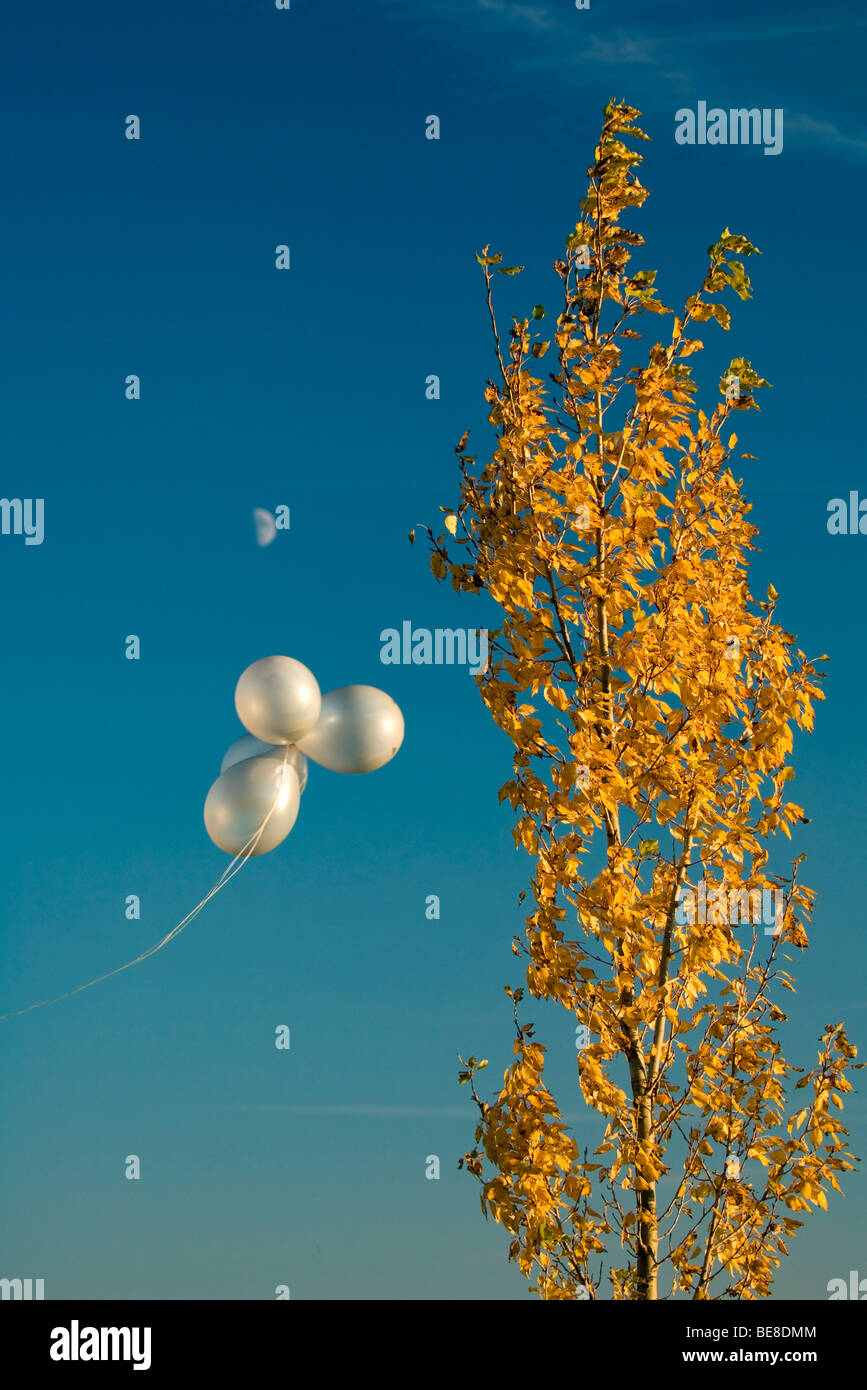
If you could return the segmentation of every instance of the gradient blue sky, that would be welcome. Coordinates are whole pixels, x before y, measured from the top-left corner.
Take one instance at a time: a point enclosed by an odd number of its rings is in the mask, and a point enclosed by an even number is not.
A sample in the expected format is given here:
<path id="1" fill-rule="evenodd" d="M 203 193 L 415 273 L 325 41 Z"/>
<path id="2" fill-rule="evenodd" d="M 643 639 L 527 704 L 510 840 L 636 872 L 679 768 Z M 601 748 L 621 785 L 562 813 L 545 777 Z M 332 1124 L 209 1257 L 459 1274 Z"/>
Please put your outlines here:
<path id="1" fill-rule="evenodd" d="M 492 1086 L 512 1057 L 508 985 L 523 983 L 508 943 L 521 928 L 530 861 L 513 850 L 510 809 L 496 802 L 511 756 L 464 668 L 381 666 L 379 632 L 387 626 L 493 626 L 494 610 L 436 584 L 406 533 L 458 497 L 454 444 L 468 426 L 477 453 L 489 440 L 482 391 L 493 361 L 476 250 L 489 242 L 526 273 L 498 285 L 502 318 L 550 299 L 559 283 L 550 268 L 574 222 L 605 101 L 615 95 L 642 109 L 649 202 L 636 220 L 667 304 L 698 288 L 708 246 L 727 224 L 759 245 L 750 304 L 734 302 L 730 335 L 709 324 L 696 370 L 710 406 L 729 358 L 744 354 L 775 386 L 741 427 L 746 489 L 762 532 L 753 588 L 778 587 L 780 619 L 808 653 L 833 656 L 815 735 L 796 740 L 797 798 L 813 821 L 794 841 L 818 898 L 812 950 L 798 961 L 790 1060 L 810 1066 L 821 1026 L 844 1018 L 860 1044 L 865 1017 L 864 584 L 867 539 L 826 534 L 827 501 L 867 485 L 856 420 L 862 394 L 865 287 L 859 264 L 867 141 L 861 66 L 865 21 L 845 5 L 731 4 L 711 17 L 689 4 L 443 0 L 397 4 L 297 0 L 283 13 L 266 0 L 6 6 L 0 96 L 3 204 L 2 495 L 45 498 L 45 543 L 0 536 L 4 669 L 1 1013 L 74 986 L 150 946 L 200 899 L 227 862 L 204 834 L 201 804 L 238 727 L 232 690 L 247 663 L 277 651 L 307 662 L 325 689 L 355 681 L 386 687 L 406 711 L 405 747 L 387 769 L 356 780 L 313 767 L 296 828 L 281 848 L 249 865 L 165 953 L 86 994 L 2 1024 L 1 1276 L 44 1277 L 48 1298 L 268 1299 L 285 1282 L 296 1299 L 526 1299 L 526 1283 L 506 1261 L 507 1234 L 481 1218 L 476 1183 L 455 1165 L 472 1142 L 476 1111 L 456 1080 L 458 1052 L 489 1057 Z M 775 1296 L 822 1300 L 828 1279 L 866 1268 L 864 1179 L 856 1175 L 792 1244 Z M 675 145 L 674 112 L 697 103 L 785 109 L 784 152 Z M 590 1133 L 575 1074 L 573 1020 L 529 1001 L 555 1092 L 582 1136 Z M 289 504 L 292 530 L 261 551 L 254 543 L 251 509 Z M 855 1152 L 867 1151 L 863 1096 L 847 1106 Z M 124 920 L 126 894 L 142 895 L 141 921 Z M 141 375 L 142 401 L 124 400 L 126 374 Z M 142 660 L 124 660 L 126 634 L 141 636 Z M 291 246 L 292 270 L 274 269 L 276 244 Z M 142 118 L 140 142 L 123 138 L 128 113 Z M 426 374 L 442 377 L 441 400 L 425 400 Z M 139 1183 L 122 1175 L 128 1153 L 142 1158 Z M 441 1181 L 424 1179 L 426 1155 L 440 1155 Z M 291 1051 L 272 1045 L 279 1023 L 291 1026 Z M 429 893 L 441 895 L 441 921 L 424 918 Z M 442 121 L 440 142 L 423 138 L 429 113 Z"/>

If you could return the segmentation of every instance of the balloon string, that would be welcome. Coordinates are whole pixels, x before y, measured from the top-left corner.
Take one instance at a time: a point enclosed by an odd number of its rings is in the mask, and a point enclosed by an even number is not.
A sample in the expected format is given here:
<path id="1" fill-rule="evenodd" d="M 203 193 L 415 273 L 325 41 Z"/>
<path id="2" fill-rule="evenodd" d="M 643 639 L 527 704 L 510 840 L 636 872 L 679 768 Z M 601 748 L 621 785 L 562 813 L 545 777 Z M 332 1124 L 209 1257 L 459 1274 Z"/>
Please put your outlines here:
<path id="1" fill-rule="evenodd" d="M 172 941 L 219 891 L 234 877 L 253 854 L 270 819 L 273 814 L 283 790 L 283 771 L 288 763 L 288 745 L 281 765 L 277 791 L 266 816 L 252 836 L 235 856 L 212 888 L 193 910 L 160 941 L 129 962 L 74 989 L 57 996 L 0 1016 L 0 1022 L 38 1008 L 55 1003 L 72 996 L 118 974 L 150 957 Z"/>

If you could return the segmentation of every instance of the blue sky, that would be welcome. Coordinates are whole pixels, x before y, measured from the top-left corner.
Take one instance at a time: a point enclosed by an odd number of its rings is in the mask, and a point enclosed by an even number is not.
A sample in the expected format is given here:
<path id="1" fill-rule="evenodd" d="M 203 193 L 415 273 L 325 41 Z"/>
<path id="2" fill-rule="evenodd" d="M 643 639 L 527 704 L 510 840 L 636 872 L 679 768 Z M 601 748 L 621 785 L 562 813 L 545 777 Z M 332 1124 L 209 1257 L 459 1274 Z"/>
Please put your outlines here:
<path id="1" fill-rule="evenodd" d="M 45 499 L 45 542 L 0 535 L 5 667 L 1 1012 L 69 989 L 146 949 L 192 908 L 226 864 L 203 830 L 202 802 L 238 726 L 233 685 L 250 661 L 280 651 L 310 665 L 324 690 L 355 681 L 385 687 L 404 709 L 408 733 L 399 757 L 379 773 L 348 779 L 313 766 L 297 825 L 283 846 L 249 865 L 166 952 L 89 992 L 2 1024 L 2 1276 L 45 1278 L 47 1298 L 271 1299 L 281 1283 L 298 1299 L 526 1299 L 526 1283 L 506 1260 L 507 1234 L 481 1219 L 475 1182 L 455 1166 L 473 1140 L 475 1109 L 457 1082 L 457 1053 L 487 1056 L 492 1086 L 511 1059 L 510 1007 L 502 986 L 523 983 L 508 944 L 521 929 L 531 861 L 513 850 L 510 809 L 496 801 L 512 761 L 465 668 L 382 666 L 379 635 L 383 628 L 495 625 L 494 609 L 437 585 L 406 533 L 458 498 L 454 445 L 467 427 L 479 454 L 489 438 L 482 392 L 493 361 L 477 251 L 487 242 L 526 272 L 499 285 L 501 319 L 549 299 L 559 282 L 550 268 L 574 222 L 605 101 L 616 95 L 641 109 L 649 200 L 637 218 L 664 302 L 677 305 L 702 279 L 706 248 L 727 225 L 758 244 L 751 303 L 734 302 L 730 335 L 709 324 L 697 371 L 708 406 L 730 357 L 745 355 L 775 387 L 739 428 L 759 542 L 753 592 L 776 584 L 780 620 L 810 655 L 832 655 L 815 734 L 795 740 L 796 798 L 812 819 L 794 841 L 818 896 L 812 950 L 800 960 L 787 1053 L 809 1067 L 822 1025 L 844 1018 L 861 1045 L 865 1015 L 865 809 L 863 538 L 827 535 L 827 502 L 867 485 L 858 437 L 865 288 L 857 268 L 867 140 L 859 58 L 866 20 L 842 6 L 731 5 L 713 21 L 690 5 L 440 0 L 402 5 L 298 0 L 284 13 L 263 0 L 69 6 L 8 7 L 0 103 L 3 190 L 2 495 Z M 827 1280 L 863 1268 L 864 1180 L 850 1175 L 842 1198 L 808 1221 L 776 1283 L 776 1297 L 824 1298 Z M 784 150 L 676 145 L 674 111 L 698 103 L 784 109 Z M 575 1074 L 572 1020 L 529 1001 L 553 1088 L 580 1135 L 591 1132 Z M 257 549 L 251 510 L 289 505 L 292 529 Z M 846 1109 L 855 1153 L 867 1149 L 862 1095 Z M 127 374 L 141 376 L 141 401 L 123 398 Z M 273 1048 L 276 1025 L 291 1026 L 291 1050 Z M 142 1180 L 125 1180 L 124 1158 L 140 1155 Z M 123 658 L 129 633 L 141 636 L 141 661 Z M 124 919 L 129 893 L 141 895 L 141 921 Z M 274 247 L 286 243 L 292 270 L 275 270 Z M 141 140 L 123 138 L 129 113 L 141 117 Z M 440 141 L 423 138 L 428 114 L 441 117 Z M 441 399 L 425 399 L 428 374 L 441 376 Z M 427 1155 L 440 1156 L 441 1180 L 425 1179 Z M 441 897 L 441 920 L 424 917 L 430 893 Z"/>

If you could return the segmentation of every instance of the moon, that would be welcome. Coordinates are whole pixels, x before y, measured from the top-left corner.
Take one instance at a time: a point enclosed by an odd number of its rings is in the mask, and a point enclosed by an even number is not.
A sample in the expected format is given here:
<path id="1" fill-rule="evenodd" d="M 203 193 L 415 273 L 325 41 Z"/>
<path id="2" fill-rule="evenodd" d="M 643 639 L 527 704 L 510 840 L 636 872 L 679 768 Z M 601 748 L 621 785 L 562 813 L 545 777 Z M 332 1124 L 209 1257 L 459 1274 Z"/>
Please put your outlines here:
<path id="1" fill-rule="evenodd" d="M 269 545 L 276 535 L 276 525 L 274 516 L 264 508 L 254 508 L 253 513 L 257 544 L 261 547 Z"/>

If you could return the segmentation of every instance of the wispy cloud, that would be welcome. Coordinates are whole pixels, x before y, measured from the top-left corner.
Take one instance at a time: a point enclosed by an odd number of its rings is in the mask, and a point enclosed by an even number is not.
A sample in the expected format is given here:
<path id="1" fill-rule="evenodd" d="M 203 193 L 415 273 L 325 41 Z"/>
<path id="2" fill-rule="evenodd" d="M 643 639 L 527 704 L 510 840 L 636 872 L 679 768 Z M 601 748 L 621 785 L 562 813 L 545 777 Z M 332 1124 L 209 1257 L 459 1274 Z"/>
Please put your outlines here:
<path id="1" fill-rule="evenodd" d="M 714 46 L 724 43 L 748 43 L 755 48 L 757 42 L 842 34 L 849 35 L 867 25 L 867 18 L 850 12 L 836 15 L 816 15 L 813 19 L 775 22 L 762 26 L 754 25 L 748 27 L 715 25 L 713 35 Z M 562 33 L 575 34 L 575 22 L 587 25 L 597 16 L 572 13 L 570 4 L 568 17 L 564 17 L 561 9 L 556 14 L 549 6 L 524 4 L 514 0 L 475 0 L 475 11 L 498 16 L 511 24 L 523 24 L 536 29 L 558 30 Z M 633 42 L 637 48 L 651 45 L 657 57 L 660 42 L 667 50 L 674 45 L 693 45 L 702 51 L 707 50 L 708 34 L 706 25 L 684 25 L 678 28 L 670 22 L 659 41 L 641 37 L 628 41 L 621 35 L 613 43 L 613 47 L 622 48 L 625 42 Z M 455 6 L 466 19 L 473 13 L 463 0 Z M 600 40 L 603 47 L 608 41 Z"/>
<path id="2" fill-rule="evenodd" d="M 781 45 L 793 44 L 792 59 L 802 57 L 824 39 L 829 62 L 846 36 L 853 38 L 867 26 L 867 17 L 842 10 L 745 26 L 738 22 L 716 26 L 709 51 L 707 27 L 696 25 L 692 9 L 666 10 L 657 33 L 611 29 L 600 33 L 601 19 L 594 10 L 584 11 L 518 0 L 439 0 L 439 15 L 449 15 L 449 32 L 457 38 L 462 30 L 475 34 L 481 26 L 490 37 L 499 30 L 508 46 L 508 66 L 516 72 L 529 73 L 567 69 L 605 72 L 607 80 L 616 79 L 616 69 L 652 75 L 661 101 L 688 94 L 721 106 L 783 106 L 786 135 L 796 136 L 798 144 L 825 150 L 841 158 L 861 159 L 867 151 L 867 135 L 847 130 L 839 117 L 820 120 L 786 106 L 785 99 L 759 100 L 754 94 L 746 101 L 742 88 L 749 85 L 751 93 L 767 79 L 762 46 L 773 49 L 779 61 Z M 714 51 L 736 45 L 744 48 L 738 66 L 738 89 L 727 103 L 723 93 L 713 93 L 708 68 Z M 732 84 L 731 53 L 726 53 L 710 71 L 730 89 Z M 406 6 L 390 12 L 406 23 L 422 22 L 422 11 Z M 497 62 L 504 60 L 500 43 Z M 520 30 L 524 41 L 515 42 Z"/>
<path id="3" fill-rule="evenodd" d="M 658 77 L 679 86 L 687 80 L 688 74 L 673 68 L 667 53 L 668 43 L 645 35 L 632 35 L 618 29 L 606 37 L 588 28 L 581 13 L 576 12 L 565 20 L 544 7 L 534 9 L 510 0 L 476 0 L 476 11 L 498 16 L 513 27 L 521 25 L 546 35 L 556 35 L 556 45 L 536 45 L 515 55 L 516 64 L 524 71 L 554 66 L 623 67 L 644 67 L 656 69 Z"/>
<path id="4" fill-rule="evenodd" d="M 477 8 L 484 11 L 493 12 L 511 23 L 527 25 L 535 29 L 554 29 L 559 27 L 558 21 L 548 8 L 517 3 L 513 0 L 476 0 Z"/>
<path id="5" fill-rule="evenodd" d="M 619 31 L 607 38 L 593 34 L 570 57 L 573 62 L 589 64 L 595 67 L 646 67 L 653 68 L 658 79 L 680 89 L 689 84 L 691 75 L 686 71 L 672 66 L 667 50 L 669 46 L 667 39 L 664 43 L 646 36 L 634 36 Z"/>
<path id="6" fill-rule="evenodd" d="M 831 121 L 817 120 L 807 114 L 787 111 L 785 115 L 785 129 L 787 134 L 794 132 L 805 137 L 806 142 L 832 146 L 863 154 L 867 153 L 867 138 L 858 134 L 852 134 L 840 129 L 838 125 Z"/>
<path id="7" fill-rule="evenodd" d="M 586 44 L 582 45 L 582 57 L 587 61 L 598 64 L 631 65 L 656 65 L 660 61 L 657 42 L 646 37 L 637 38 L 626 34 L 619 33 L 607 39 L 595 34 L 591 34 Z"/>

